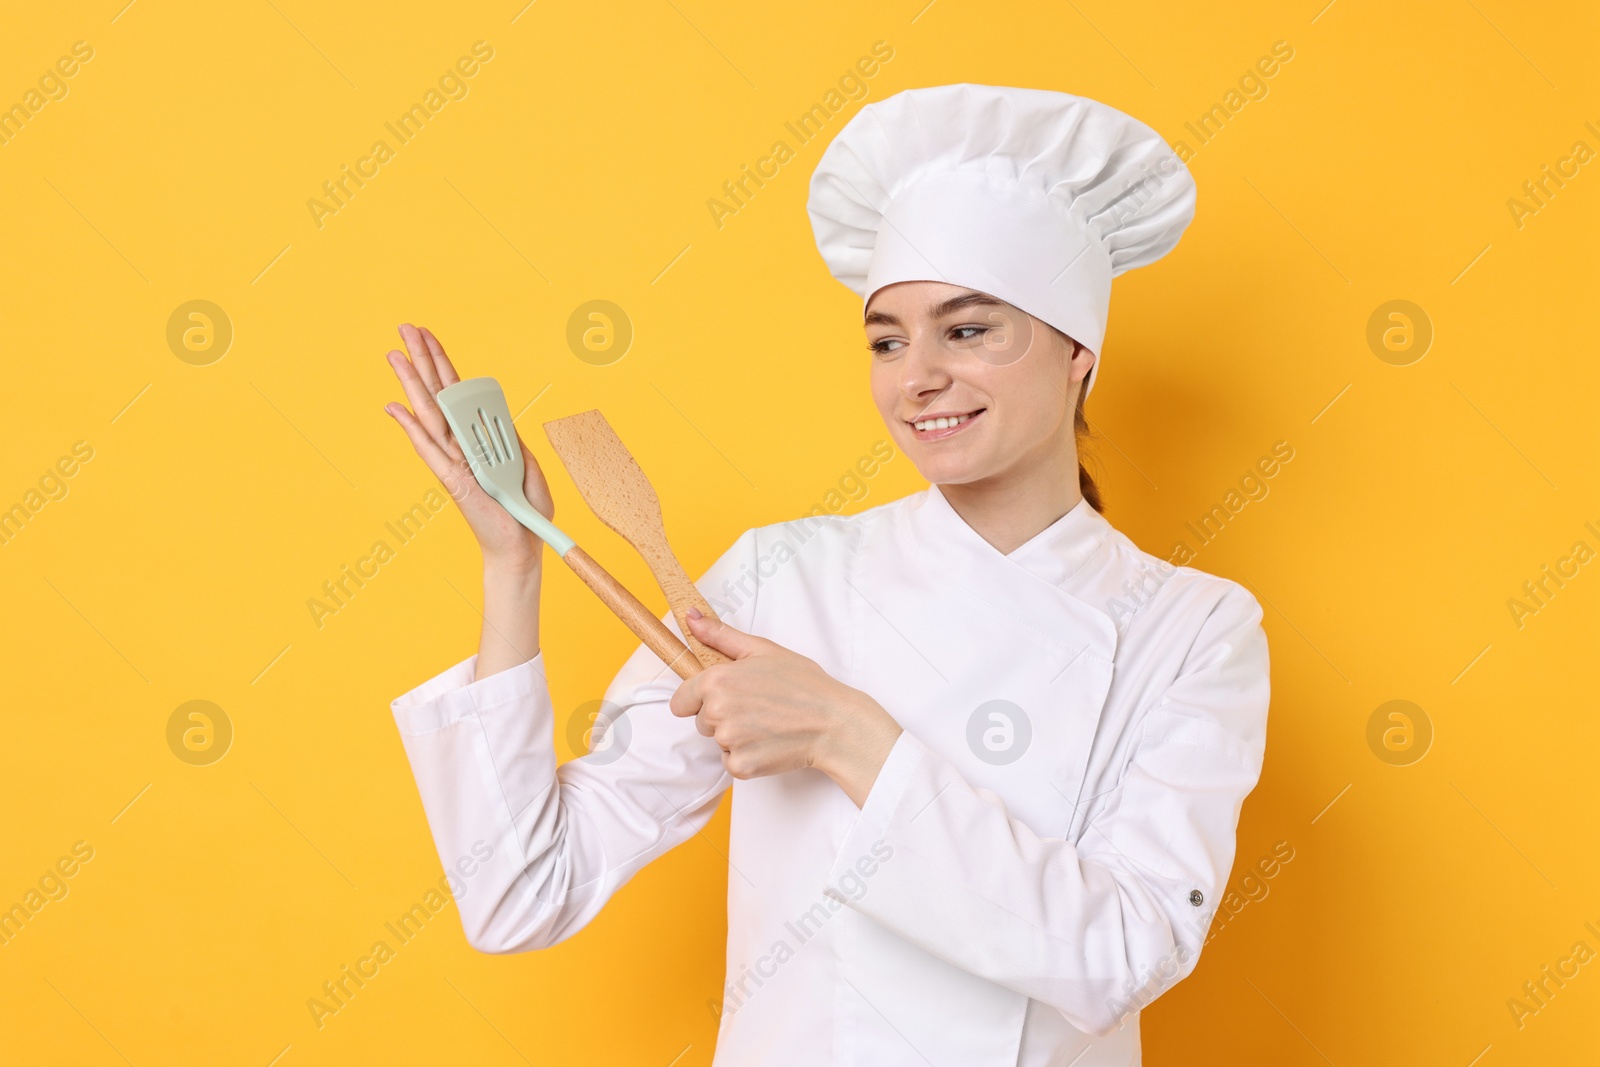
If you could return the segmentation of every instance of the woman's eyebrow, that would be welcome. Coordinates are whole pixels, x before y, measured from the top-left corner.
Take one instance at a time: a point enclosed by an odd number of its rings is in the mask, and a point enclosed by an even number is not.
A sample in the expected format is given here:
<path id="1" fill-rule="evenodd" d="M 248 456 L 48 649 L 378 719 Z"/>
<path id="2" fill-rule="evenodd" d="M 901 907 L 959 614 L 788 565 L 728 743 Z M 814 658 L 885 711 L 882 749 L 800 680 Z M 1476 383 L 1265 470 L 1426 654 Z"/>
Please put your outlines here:
<path id="1" fill-rule="evenodd" d="M 930 317 L 937 319 L 957 311 L 976 306 L 1006 306 L 1002 301 L 983 293 L 974 291 L 952 297 L 930 308 L 928 312 Z M 897 317 L 885 311 L 873 310 L 865 315 L 863 325 L 871 325 L 880 324 L 897 326 L 901 324 Z"/>
<path id="2" fill-rule="evenodd" d="M 986 294 L 974 291 L 958 295 L 944 301 L 930 309 L 929 313 L 932 318 L 941 318 L 956 311 L 976 306 L 1005 306 L 1003 302 Z"/>

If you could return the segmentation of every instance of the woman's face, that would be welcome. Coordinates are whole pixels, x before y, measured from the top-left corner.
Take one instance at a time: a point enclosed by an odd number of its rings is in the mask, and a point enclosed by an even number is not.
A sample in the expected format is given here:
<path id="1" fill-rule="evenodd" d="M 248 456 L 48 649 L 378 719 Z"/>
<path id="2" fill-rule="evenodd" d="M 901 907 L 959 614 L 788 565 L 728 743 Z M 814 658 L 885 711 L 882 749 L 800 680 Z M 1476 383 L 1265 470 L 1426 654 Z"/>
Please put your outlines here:
<path id="1" fill-rule="evenodd" d="M 998 299 L 970 289 L 934 281 L 911 281 L 888 286 L 875 293 L 866 310 L 865 329 L 872 354 L 871 385 L 873 397 L 899 449 L 911 459 L 925 479 L 936 484 L 967 484 L 1025 472 L 1037 464 L 1057 465 L 1076 456 L 1073 416 L 1077 395 L 1095 357 L 1041 321 Z"/>

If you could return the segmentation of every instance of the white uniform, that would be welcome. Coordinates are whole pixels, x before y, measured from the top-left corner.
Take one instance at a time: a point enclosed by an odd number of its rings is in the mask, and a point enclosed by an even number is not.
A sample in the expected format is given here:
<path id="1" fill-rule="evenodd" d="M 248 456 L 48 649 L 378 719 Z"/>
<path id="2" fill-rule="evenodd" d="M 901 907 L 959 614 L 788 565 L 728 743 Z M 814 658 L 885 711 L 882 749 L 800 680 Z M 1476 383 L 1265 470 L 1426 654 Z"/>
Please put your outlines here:
<path id="1" fill-rule="evenodd" d="M 1084 502 L 1008 556 L 988 545 L 933 488 L 853 516 L 804 519 L 747 531 L 697 584 L 731 624 L 811 657 L 834 677 L 875 697 L 904 728 L 861 809 L 816 769 L 736 782 L 723 771 L 719 746 L 666 708 L 678 680 L 641 646 L 618 673 L 606 697 L 627 711 L 611 728 L 612 748 L 556 766 L 543 657 L 473 683 L 473 657 L 392 702 L 436 845 L 447 867 L 485 841 L 494 849 L 458 903 L 468 941 L 489 953 L 545 948 L 577 933 L 638 869 L 700 830 L 732 784 L 726 987 L 715 1064 L 1125 1067 L 1141 1062 L 1137 1010 L 1192 970 L 1233 863 L 1237 817 L 1261 770 L 1269 692 L 1267 647 L 1258 602 L 1238 584 L 1146 555 Z"/>

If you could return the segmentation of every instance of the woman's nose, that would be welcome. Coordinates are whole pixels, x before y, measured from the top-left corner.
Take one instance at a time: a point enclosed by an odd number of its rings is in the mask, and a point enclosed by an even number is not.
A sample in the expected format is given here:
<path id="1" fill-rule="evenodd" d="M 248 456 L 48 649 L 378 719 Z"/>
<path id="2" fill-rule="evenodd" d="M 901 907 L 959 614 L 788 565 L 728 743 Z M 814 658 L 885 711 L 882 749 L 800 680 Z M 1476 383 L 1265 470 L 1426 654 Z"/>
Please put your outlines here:
<path id="1" fill-rule="evenodd" d="M 933 340 L 924 336 L 910 339 L 901 362 L 900 387 L 903 395 L 914 400 L 925 400 L 942 393 L 951 382 L 948 353 Z"/>

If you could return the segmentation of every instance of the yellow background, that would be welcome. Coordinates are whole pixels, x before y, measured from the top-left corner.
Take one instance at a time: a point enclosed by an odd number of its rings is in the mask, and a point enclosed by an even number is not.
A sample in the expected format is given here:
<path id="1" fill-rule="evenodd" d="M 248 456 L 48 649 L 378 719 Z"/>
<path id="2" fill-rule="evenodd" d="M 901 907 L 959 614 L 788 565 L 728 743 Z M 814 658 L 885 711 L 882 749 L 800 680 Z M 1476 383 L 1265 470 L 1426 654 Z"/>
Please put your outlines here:
<path id="1" fill-rule="evenodd" d="M 719 229 L 704 204 L 881 39 L 895 49 L 867 96 L 959 80 L 1069 90 L 1128 110 L 1174 141 L 1279 40 L 1295 55 L 1192 161 L 1199 213 L 1174 255 L 1117 283 L 1103 372 L 1088 409 L 1111 521 L 1161 556 L 1280 439 L 1295 455 L 1193 564 L 1249 584 L 1265 605 L 1275 690 L 1265 774 L 1243 811 L 1234 880 L 1283 841 L 1295 855 L 1209 944 L 1196 973 L 1144 1014 L 1148 1064 L 1546 1064 L 1593 1056 L 1600 963 L 1589 963 L 1519 1028 L 1506 1002 L 1600 927 L 1595 640 L 1600 565 L 1590 562 L 1519 628 L 1506 603 L 1580 540 L 1600 550 L 1593 305 L 1599 176 L 1592 161 L 1520 228 L 1506 202 L 1600 125 L 1594 6 L 1507 3 L 1189 5 L 900 3 L 772 6 L 691 0 L 600 6 L 559 1 L 345 6 L 286 0 L 10 5 L 0 43 L 0 104 L 17 100 L 79 39 L 95 55 L 0 153 L 4 351 L 0 507 L 16 503 L 81 439 L 95 454 L 0 552 L 6 638 L 0 907 L 19 901 L 77 840 L 95 856 L 0 954 L 0 1056 L 7 1062 L 252 1064 L 710 1062 L 723 953 L 726 817 L 643 873 L 581 935 L 547 952 L 499 959 L 472 952 L 449 908 L 318 1030 L 305 1004 L 441 877 L 388 701 L 474 650 L 482 598 L 472 538 L 450 510 L 401 547 L 384 530 L 435 484 L 381 407 L 401 395 L 383 358 L 403 320 L 432 326 L 464 371 L 501 379 L 552 479 L 562 525 L 658 609 L 644 566 L 584 509 L 537 428 L 541 421 L 600 405 L 656 481 L 679 553 L 697 575 L 745 528 L 801 515 L 884 433 L 867 395 L 858 301 L 825 272 L 803 208 L 818 139 Z M 598 697 L 634 641 L 563 568 L 545 583 L 545 639 L 564 759 L 568 711 Z M 495 57 L 320 230 L 305 205 L 480 39 Z M 608 367 L 580 362 L 564 341 L 568 314 L 592 298 L 620 304 L 637 331 L 630 351 Z M 172 710 L 194 698 L 222 706 L 236 731 L 230 752 L 209 767 L 180 763 L 165 741 Z M 1435 329 L 1431 350 L 1407 367 L 1382 362 L 1365 342 L 1368 316 L 1393 298 L 1419 304 Z M 194 367 L 167 348 L 167 318 L 191 298 L 222 306 L 236 334 L 224 359 Z M 1394 698 L 1421 706 L 1435 733 L 1422 761 L 1393 767 L 1367 747 L 1368 716 Z M 305 602 L 382 538 L 396 556 L 320 629 Z M 899 456 L 853 510 L 923 486 Z"/>

